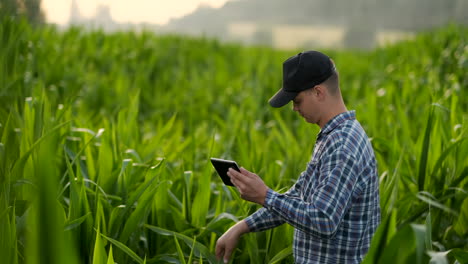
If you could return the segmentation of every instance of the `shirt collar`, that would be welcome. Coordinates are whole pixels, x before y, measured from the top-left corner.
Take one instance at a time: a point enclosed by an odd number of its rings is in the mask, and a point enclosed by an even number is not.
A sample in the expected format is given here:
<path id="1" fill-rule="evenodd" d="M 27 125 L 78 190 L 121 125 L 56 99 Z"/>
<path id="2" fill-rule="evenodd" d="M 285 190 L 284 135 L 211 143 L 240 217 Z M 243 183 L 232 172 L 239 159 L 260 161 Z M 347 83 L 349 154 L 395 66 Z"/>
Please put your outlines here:
<path id="1" fill-rule="evenodd" d="M 355 114 L 355 110 L 351 110 L 351 111 L 344 112 L 339 114 L 328 121 L 320 131 L 316 138 L 318 138 L 323 134 L 327 134 L 329 133 L 342 123 L 347 120 L 355 120 L 356 118 Z"/>

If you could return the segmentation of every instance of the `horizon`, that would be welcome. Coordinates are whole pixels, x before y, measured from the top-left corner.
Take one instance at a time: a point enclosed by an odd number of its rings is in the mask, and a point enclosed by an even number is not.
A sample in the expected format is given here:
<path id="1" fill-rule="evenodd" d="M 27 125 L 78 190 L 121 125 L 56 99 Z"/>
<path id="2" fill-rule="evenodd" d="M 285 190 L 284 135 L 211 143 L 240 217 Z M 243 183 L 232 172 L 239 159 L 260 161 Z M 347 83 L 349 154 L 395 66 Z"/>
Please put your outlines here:
<path id="1" fill-rule="evenodd" d="M 209 6 L 213 8 L 218 8 L 223 6 L 229 0 L 181 0 L 171 1 L 145 0 L 135 0 L 131 2 L 124 0 L 76 0 L 79 11 L 84 17 L 90 18 L 94 16 L 98 7 L 104 5 L 110 8 L 111 15 L 114 20 L 120 23 L 149 23 L 161 25 L 167 24 L 171 19 L 180 18 L 193 12 L 201 6 Z M 42 0 L 41 7 L 45 15 L 47 22 L 56 24 L 65 25 L 69 23 L 72 0 Z"/>

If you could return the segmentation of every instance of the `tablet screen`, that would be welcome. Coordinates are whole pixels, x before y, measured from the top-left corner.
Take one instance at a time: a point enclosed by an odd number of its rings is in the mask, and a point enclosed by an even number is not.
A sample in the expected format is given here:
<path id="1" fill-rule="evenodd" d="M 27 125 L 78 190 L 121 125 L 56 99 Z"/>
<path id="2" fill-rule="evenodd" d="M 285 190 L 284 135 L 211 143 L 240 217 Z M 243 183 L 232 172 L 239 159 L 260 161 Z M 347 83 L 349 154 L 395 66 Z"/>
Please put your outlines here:
<path id="1" fill-rule="evenodd" d="M 229 168 L 232 168 L 240 172 L 240 171 L 239 167 L 235 161 L 215 158 L 210 158 L 212 164 L 223 181 L 225 185 L 234 186 L 231 182 L 229 177 L 227 174 Z"/>

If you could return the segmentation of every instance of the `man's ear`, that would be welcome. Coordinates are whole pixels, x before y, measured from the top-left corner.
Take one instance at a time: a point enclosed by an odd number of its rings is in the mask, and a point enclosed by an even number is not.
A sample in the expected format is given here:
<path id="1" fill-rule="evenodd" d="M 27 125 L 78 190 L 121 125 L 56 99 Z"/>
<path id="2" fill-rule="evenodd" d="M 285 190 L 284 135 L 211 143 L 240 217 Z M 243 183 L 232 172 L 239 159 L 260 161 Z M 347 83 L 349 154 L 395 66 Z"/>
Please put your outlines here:
<path id="1" fill-rule="evenodd" d="M 325 100 L 326 96 L 327 96 L 328 92 L 327 88 L 323 85 L 316 85 L 313 90 L 314 96 L 320 101 L 321 101 Z"/>

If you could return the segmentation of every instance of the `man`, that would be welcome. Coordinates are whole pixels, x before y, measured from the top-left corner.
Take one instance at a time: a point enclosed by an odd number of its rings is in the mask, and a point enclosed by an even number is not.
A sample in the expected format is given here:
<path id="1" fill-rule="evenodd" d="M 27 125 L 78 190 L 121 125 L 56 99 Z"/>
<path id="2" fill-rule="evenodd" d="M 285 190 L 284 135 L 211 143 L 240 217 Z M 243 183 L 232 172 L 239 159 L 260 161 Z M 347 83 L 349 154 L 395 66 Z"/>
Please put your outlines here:
<path id="1" fill-rule="evenodd" d="M 338 74 L 332 60 L 322 53 L 315 51 L 307 51 L 296 55 L 283 62 L 283 87 L 268 101 L 272 107 L 281 107 L 293 100 L 293 110 L 297 112 L 309 123 L 317 124 L 321 129 L 317 137 L 312 157 L 305 170 L 294 185 L 285 194 L 280 194 L 268 188 L 259 176 L 241 167 L 241 173 L 231 169 L 227 173 L 243 199 L 260 204 L 264 207 L 236 224 L 217 240 L 216 255 L 227 263 L 242 234 L 249 232 L 263 231 L 287 223 L 294 227 L 293 255 L 296 263 L 360 263 L 369 249 L 372 237 L 380 221 L 379 186 L 375 156 L 367 135 L 355 117 L 355 112 L 347 110 L 341 95 Z"/>

